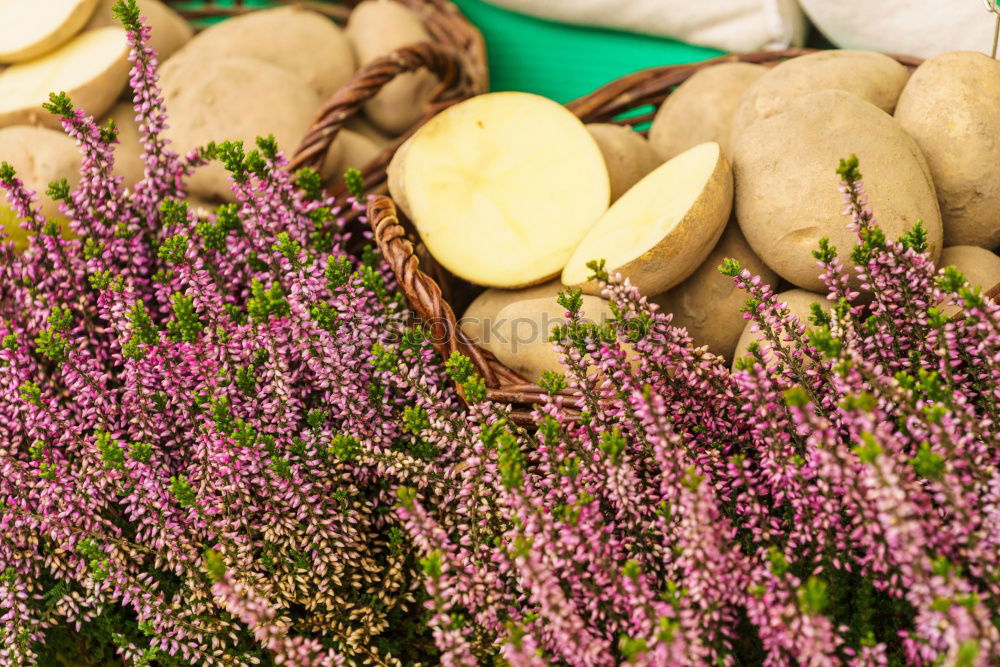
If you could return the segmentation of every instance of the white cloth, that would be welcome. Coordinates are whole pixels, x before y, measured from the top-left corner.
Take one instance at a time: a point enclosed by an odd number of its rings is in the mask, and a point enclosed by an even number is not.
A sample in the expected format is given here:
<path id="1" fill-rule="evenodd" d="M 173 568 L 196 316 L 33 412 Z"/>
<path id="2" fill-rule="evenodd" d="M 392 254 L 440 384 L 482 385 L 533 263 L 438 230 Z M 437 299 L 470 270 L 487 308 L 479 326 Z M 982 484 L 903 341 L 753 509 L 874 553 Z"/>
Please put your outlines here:
<path id="1" fill-rule="evenodd" d="M 801 45 L 806 31 L 805 20 L 796 0 L 486 0 L 493 4 L 534 16 L 568 23 L 606 27 L 677 39 L 693 44 L 729 51 L 748 51 Z M 842 0 L 824 0 L 837 3 Z"/>
<path id="2" fill-rule="evenodd" d="M 989 54 L 992 48 L 995 17 L 987 11 L 982 0 L 799 0 L 816 27 L 833 43 L 843 48 L 870 50 L 927 58 L 950 50 L 971 50 Z"/>

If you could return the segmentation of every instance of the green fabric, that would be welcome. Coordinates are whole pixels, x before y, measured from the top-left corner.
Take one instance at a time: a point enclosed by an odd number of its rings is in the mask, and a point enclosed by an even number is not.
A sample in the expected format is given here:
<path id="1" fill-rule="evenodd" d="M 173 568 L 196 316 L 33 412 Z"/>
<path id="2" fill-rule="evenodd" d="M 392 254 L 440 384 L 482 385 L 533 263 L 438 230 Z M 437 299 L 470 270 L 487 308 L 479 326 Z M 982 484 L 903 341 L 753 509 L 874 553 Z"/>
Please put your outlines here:
<path id="1" fill-rule="evenodd" d="M 676 41 L 596 28 L 572 26 L 533 18 L 502 9 L 478 0 L 453 0 L 482 32 L 486 39 L 493 90 L 516 90 L 537 93 L 565 103 L 587 94 L 599 87 L 634 71 L 651 67 L 700 61 L 721 55 L 720 51 L 690 45 Z"/>

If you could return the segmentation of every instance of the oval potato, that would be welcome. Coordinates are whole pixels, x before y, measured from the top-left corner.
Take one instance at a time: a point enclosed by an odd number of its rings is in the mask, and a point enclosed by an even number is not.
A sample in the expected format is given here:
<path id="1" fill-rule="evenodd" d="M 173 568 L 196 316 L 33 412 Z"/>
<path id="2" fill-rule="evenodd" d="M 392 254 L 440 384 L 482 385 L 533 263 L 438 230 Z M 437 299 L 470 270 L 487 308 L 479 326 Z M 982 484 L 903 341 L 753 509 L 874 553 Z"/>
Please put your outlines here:
<path id="1" fill-rule="evenodd" d="M 516 302 L 548 298 L 554 302 L 557 295 L 565 289 L 560 280 L 556 279 L 540 285 L 517 290 L 508 290 L 493 288 L 488 289 L 478 296 L 467 308 L 459 321 L 459 325 L 464 334 L 472 341 L 480 345 L 486 345 L 493 337 L 498 314 L 503 308 Z"/>
<path id="2" fill-rule="evenodd" d="M 888 56 L 876 52 L 844 50 L 828 50 L 790 59 L 776 66 L 746 89 L 732 118 L 730 143 L 735 144 L 739 135 L 756 122 L 783 113 L 790 102 L 804 95 L 823 90 L 839 90 L 854 94 L 888 113 L 892 113 L 901 92 L 909 77 L 908 69 Z"/>
<path id="3" fill-rule="evenodd" d="M 361 114 L 355 114 L 345 122 L 344 128 L 357 133 L 367 138 L 381 148 L 385 148 L 392 144 L 396 141 L 396 137 L 388 135 L 377 128 L 365 117 Z"/>
<path id="4" fill-rule="evenodd" d="M 123 177 L 123 184 L 127 187 L 131 188 L 144 177 L 145 165 L 142 158 L 143 147 L 138 126 L 135 119 L 135 112 L 131 102 L 123 101 L 116 104 L 102 122 L 103 126 L 107 124 L 108 120 L 113 120 L 118 131 L 118 144 L 115 148 L 115 154 L 114 175 Z"/>
<path id="5" fill-rule="evenodd" d="M 382 149 L 368 138 L 358 133 L 344 128 L 339 132 L 326 157 L 321 174 L 327 183 L 340 182 L 348 169 L 352 168 L 360 170 L 368 164 L 381 153 Z"/>
<path id="6" fill-rule="evenodd" d="M 734 142 L 733 162 L 736 185 L 736 216 L 744 235 L 756 254 L 772 269 L 794 285 L 814 291 L 825 290 L 813 252 L 823 237 L 828 237 L 848 266 L 850 250 L 859 240 L 849 229 L 836 169 L 841 159 L 857 154 L 866 192 L 877 222 L 889 239 L 897 239 L 921 219 L 926 229 L 930 254 L 936 259 L 943 244 L 940 212 L 926 163 L 916 143 L 884 112 L 854 95 L 829 89 L 791 101 L 786 112 L 757 122 Z"/>
<path id="7" fill-rule="evenodd" d="M 80 32 L 97 7 L 97 0 L 45 0 L 43 8 L 37 0 L 6 0 L 0 3 L 0 63 L 14 63 L 27 61 L 46 54 L 62 45 Z"/>
<path id="8" fill-rule="evenodd" d="M 130 67 L 126 33 L 122 28 L 108 27 L 82 33 L 50 53 L 36 59 L 13 65 L 0 72 L 0 127 L 23 124 L 32 125 L 40 124 L 56 129 L 61 129 L 60 119 L 41 108 L 52 92 L 66 92 L 75 107 L 99 118 L 112 107 L 126 86 Z"/>
<path id="9" fill-rule="evenodd" d="M 295 149 L 307 130 L 319 101 L 314 91 L 300 79 L 283 68 L 262 61 L 246 58 L 225 58 L 201 62 L 195 59 L 174 58 L 163 67 L 161 83 L 165 102 L 170 112 L 170 124 L 164 135 L 171 140 L 173 150 L 183 153 L 213 141 L 242 140 L 247 151 L 254 148 L 257 137 L 273 134 L 280 148 L 287 154 Z M 228 174 L 220 162 L 214 161 L 195 171 L 189 181 L 190 193 L 203 199 L 235 201 Z"/>
<path id="10" fill-rule="evenodd" d="M 776 300 L 780 303 L 784 303 L 789 312 L 797 317 L 802 325 L 808 327 L 812 326 L 809 321 L 812 303 L 818 303 L 824 312 L 830 312 L 832 306 L 826 299 L 825 295 L 800 289 L 792 289 L 775 295 Z M 732 367 L 734 371 L 737 360 L 748 355 L 750 343 L 759 342 L 761 352 L 765 354 L 770 351 L 770 344 L 759 340 L 759 332 L 752 331 L 756 324 L 752 321 L 747 321 L 735 347 L 736 351 L 733 358 Z M 768 366 L 774 365 L 772 359 Z"/>
<path id="11" fill-rule="evenodd" d="M 971 286 L 981 288 L 984 293 L 1000 283 L 1000 258 L 995 253 L 977 246 L 952 246 L 944 248 L 938 261 L 937 265 L 941 268 L 953 266 L 959 270 Z M 949 306 L 943 309 L 945 315 L 952 316 L 960 312 L 961 308 L 957 306 Z"/>
<path id="12" fill-rule="evenodd" d="M 346 26 L 346 32 L 353 46 L 359 65 L 365 65 L 379 57 L 387 55 L 401 47 L 431 39 L 418 15 L 402 4 L 388 0 L 367 0 L 357 5 L 351 13 Z M 420 117 L 438 82 L 436 76 L 425 70 L 400 74 L 385 85 L 379 93 L 364 105 L 365 114 L 369 120 L 384 131 L 394 135 L 399 134 L 411 127 Z"/>
<path id="13" fill-rule="evenodd" d="M 948 245 L 974 245 L 992 249 L 1000 246 L 1000 108 L 1000 62 L 977 52 L 949 52 L 927 60 L 914 73 L 899 99 L 895 115 L 896 120 L 916 141 L 927 160 L 935 184 L 944 226 L 944 243 Z"/>
<path id="14" fill-rule="evenodd" d="M 649 132 L 649 142 L 663 160 L 668 160 L 696 145 L 710 141 L 718 142 L 728 157 L 731 152 L 729 141 L 733 116 L 745 90 L 769 70 L 764 66 L 747 63 L 723 63 L 699 70 L 667 97 L 657 112 Z"/>
<path id="15" fill-rule="evenodd" d="M 0 129 L 0 159 L 11 164 L 26 188 L 36 191 L 41 211 L 49 220 L 58 220 L 63 217 L 58 203 L 45 194 L 50 182 L 66 178 L 72 189 L 79 182 L 82 157 L 75 141 L 60 131 L 34 126 L 13 126 Z M 4 197 L 0 209 L 5 220 L 5 228 L 8 235 L 14 242 L 16 249 L 23 250 L 28 244 L 28 232 L 20 227 L 20 221 L 16 217 Z"/>
<path id="16" fill-rule="evenodd" d="M 194 28 L 183 16 L 159 0 L 136 0 L 140 11 L 140 15 L 151 29 L 149 46 L 156 52 L 161 63 L 171 56 L 194 37 Z M 113 15 L 112 10 L 116 0 L 100 0 L 90 20 L 85 27 L 86 31 L 108 26 L 121 27 L 120 23 Z"/>
<path id="17" fill-rule="evenodd" d="M 615 201 L 635 184 L 663 162 L 645 138 L 628 127 L 610 123 L 586 124 L 587 129 L 595 140 L 602 153 L 608 170 L 611 188 L 610 202 Z"/>
<path id="18" fill-rule="evenodd" d="M 743 268 L 760 277 L 762 282 L 773 286 L 777 284 L 777 275 L 756 256 L 741 232 L 734 219 L 728 225 L 717 245 L 705 261 L 687 280 L 668 291 L 649 299 L 665 313 L 673 313 L 672 325 L 685 328 L 696 346 L 707 345 L 712 353 L 731 359 L 745 323 L 741 309 L 748 295 L 736 286 L 734 279 L 721 273 L 718 269 L 726 258 L 736 259 Z"/>

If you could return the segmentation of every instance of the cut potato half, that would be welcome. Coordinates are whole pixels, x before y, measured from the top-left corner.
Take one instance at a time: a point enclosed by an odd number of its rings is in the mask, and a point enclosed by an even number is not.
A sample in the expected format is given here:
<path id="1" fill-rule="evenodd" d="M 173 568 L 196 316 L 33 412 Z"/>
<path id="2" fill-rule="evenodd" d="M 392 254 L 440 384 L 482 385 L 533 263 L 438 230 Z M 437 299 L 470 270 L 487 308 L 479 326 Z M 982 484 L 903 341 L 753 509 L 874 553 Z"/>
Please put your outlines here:
<path id="1" fill-rule="evenodd" d="M 130 65 L 128 60 L 129 50 L 125 32 L 122 28 L 109 27 L 83 33 L 56 50 L 40 58 L 10 66 L 0 73 L 0 127 L 19 124 L 44 125 L 61 130 L 59 119 L 42 108 L 52 92 L 66 92 L 76 108 L 98 117 L 108 111 L 121 94 L 127 83 Z"/>
<path id="2" fill-rule="evenodd" d="M 558 275 L 580 240 L 606 210 L 609 202 L 609 177 L 599 148 L 580 120 L 562 106 L 544 97 L 516 91 L 481 95 L 448 108 L 426 124 L 415 134 L 406 150 L 393 198 L 406 202 L 412 220 L 431 254 L 449 271 L 470 282 L 493 287 L 516 288 L 540 283 Z"/>
<path id="3" fill-rule="evenodd" d="M 604 259 L 609 273 L 619 272 L 645 295 L 656 295 L 678 284 L 692 274 L 710 253 L 722 234 L 731 213 L 733 194 L 733 179 L 730 166 L 717 143 L 707 142 L 682 153 L 650 173 L 621 197 L 585 236 L 570 258 L 562 274 L 563 284 L 581 288 L 589 294 L 599 294 L 601 287 L 589 279 L 593 272 L 586 266 L 589 261 Z"/>
<path id="4" fill-rule="evenodd" d="M 182 15 L 159 0 L 137 0 L 137 5 L 144 23 L 151 27 L 149 45 L 157 54 L 161 63 L 176 52 L 194 37 L 194 28 Z M 117 0 L 99 0 L 97 8 L 84 29 L 89 30 L 109 26 L 121 26 L 113 14 L 113 6 Z"/>
<path id="5" fill-rule="evenodd" d="M 0 63 L 18 63 L 41 56 L 59 47 L 82 29 L 96 9 L 97 0 L 14 0 L 1 0 L 0 5 Z"/>

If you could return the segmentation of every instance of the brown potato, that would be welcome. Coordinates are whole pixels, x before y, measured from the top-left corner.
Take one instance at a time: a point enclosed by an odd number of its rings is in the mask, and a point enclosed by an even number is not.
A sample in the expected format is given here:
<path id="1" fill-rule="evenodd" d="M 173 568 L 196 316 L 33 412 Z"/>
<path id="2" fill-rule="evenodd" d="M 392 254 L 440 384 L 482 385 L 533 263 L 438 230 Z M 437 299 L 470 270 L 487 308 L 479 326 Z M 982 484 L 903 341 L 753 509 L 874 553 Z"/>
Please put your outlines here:
<path id="1" fill-rule="evenodd" d="M 106 125 L 109 120 L 113 120 L 118 130 L 119 145 L 115 147 L 115 159 L 114 174 L 123 177 L 123 184 L 130 188 L 143 178 L 145 165 L 142 159 L 142 148 L 138 126 L 135 120 L 135 113 L 132 103 L 127 101 L 122 101 L 114 106 L 101 124 Z"/>
<path id="2" fill-rule="evenodd" d="M 789 312 L 797 317 L 802 325 L 808 327 L 812 326 L 809 320 L 812 303 L 818 303 L 825 313 L 831 311 L 831 305 L 824 295 L 799 289 L 792 289 L 775 295 L 778 302 L 784 303 Z M 734 371 L 736 360 L 748 355 L 750 343 L 759 342 L 761 352 L 766 354 L 770 349 L 770 343 L 760 341 L 758 332 L 751 331 L 756 324 L 752 321 L 747 321 L 737 343 L 732 365 Z"/>
<path id="3" fill-rule="evenodd" d="M 816 292 L 824 289 L 813 253 L 822 237 L 828 237 L 846 261 L 858 237 L 848 229 L 837 169 L 840 159 L 857 154 L 868 198 L 878 223 L 889 239 L 897 239 L 921 219 L 925 225 L 931 256 L 936 258 L 942 246 L 942 225 L 936 197 L 923 156 L 914 141 L 884 112 L 852 94 L 834 89 L 807 95 L 789 103 L 787 112 L 756 122 L 734 142 L 733 162 L 736 186 L 736 216 L 749 245 L 768 266 L 791 283 Z"/>
<path id="4" fill-rule="evenodd" d="M 194 37 L 194 29 L 183 16 L 159 0 L 136 0 L 144 22 L 152 28 L 150 36 L 150 45 L 158 55 L 160 62 L 164 62 Z M 112 9 L 116 0 L 100 0 L 94 13 L 85 29 L 90 30 L 108 26 L 120 27 L 120 23 L 113 16 Z"/>
<path id="5" fill-rule="evenodd" d="M 396 137 L 388 135 L 377 128 L 365 117 L 360 114 L 356 114 L 346 121 L 344 128 L 350 130 L 367 138 L 381 148 L 385 148 L 396 141 Z"/>
<path id="6" fill-rule="evenodd" d="M 368 164 L 381 153 L 381 148 L 365 136 L 344 128 L 339 132 L 326 157 L 321 174 L 327 183 L 340 182 L 348 169 L 353 168 L 360 170 Z"/>
<path id="7" fill-rule="evenodd" d="M 615 201 L 628 190 L 663 162 L 644 137 L 628 127 L 610 123 L 586 124 L 587 129 L 595 140 L 604 158 L 609 174 L 611 189 L 611 202 Z"/>
<path id="8" fill-rule="evenodd" d="M 735 145 L 739 136 L 757 121 L 783 113 L 792 101 L 805 95 L 822 90 L 839 90 L 851 93 L 889 113 L 893 112 L 898 98 L 909 77 L 909 72 L 904 66 L 888 56 L 874 52 L 845 50 L 828 50 L 790 59 L 778 65 L 747 88 L 732 118 L 730 144 Z"/>
<path id="9" fill-rule="evenodd" d="M 716 247 L 698 269 L 685 281 L 667 292 L 651 298 L 664 313 L 673 313 L 672 325 L 685 328 L 696 346 L 707 345 L 712 353 L 731 359 L 738 340 L 746 324 L 740 309 L 748 295 L 736 286 L 733 278 L 723 275 L 718 269 L 726 258 L 736 259 L 743 268 L 760 277 L 765 284 L 777 284 L 777 275 L 755 255 L 734 220 L 729 224 Z"/>
<path id="10" fill-rule="evenodd" d="M 929 59 L 916 70 L 900 97 L 895 116 L 900 125 L 916 140 L 927 160 L 935 183 L 944 225 L 944 243 L 950 245 L 974 245 L 992 249 L 1000 246 L 1000 94 L 1000 62 L 977 52 L 950 52 Z"/>
<path id="11" fill-rule="evenodd" d="M 974 287 L 979 287 L 985 292 L 1000 284 L 1000 258 L 994 253 L 978 246 L 952 246 L 944 248 L 937 263 L 940 268 L 953 266 L 961 272 L 969 284 Z M 956 306 L 945 308 L 945 314 L 950 316 L 955 314 L 961 309 Z"/>
<path id="12" fill-rule="evenodd" d="M 184 58 L 174 58 L 164 66 L 161 81 L 165 102 L 171 113 L 170 126 L 165 135 L 173 141 L 172 148 L 180 152 L 186 152 L 214 141 L 241 140 L 247 150 L 254 149 L 257 136 L 275 135 L 279 148 L 289 154 L 294 151 L 307 130 L 319 101 L 312 89 L 300 79 L 283 68 L 262 61 L 245 58 L 222 58 L 205 62 Z M 189 182 L 190 193 L 200 198 L 230 201 L 235 200 L 228 175 L 221 163 L 216 161 L 196 170 Z"/>
<path id="13" fill-rule="evenodd" d="M 744 91 L 753 83 L 768 71 L 764 66 L 747 63 L 723 63 L 700 70 L 677 88 L 663 103 L 654 118 L 649 134 L 649 142 L 663 160 L 668 160 L 694 146 L 709 141 L 714 141 L 720 144 L 724 153 L 729 156 L 731 151 L 729 142 L 732 119 Z"/>
<path id="14" fill-rule="evenodd" d="M 65 178 L 73 188 L 79 181 L 82 158 L 74 140 L 60 131 L 35 126 L 13 126 L 0 129 L 0 160 L 10 163 L 26 187 L 37 192 L 41 211 L 48 219 L 61 220 L 63 216 L 57 203 L 45 194 L 50 182 Z M 20 228 L 21 221 L 15 216 L 5 197 L 0 200 L 0 214 L 3 218 L 5 230 L 14 243 L 16 249 L 23 250 L 28 244 L 28 232 Z"/>
<path id="15" fill-rule="evenodd" d="M 299 77 L 313 89 L 320 101 L 324 101 L 345 84 L 357 68 L 350 44 L 342 30 L 328 18 L 318 13 L 296 6 L 290 6 L 250 12 L 224 21 L 201 32 L 178 52 L 174 58 L 191 58 L 200 63 L 214 59 L 230 57 L 253 58 L 281 67 Z"/>
<path id="16" fill-rule="evenodd" d="M 359 65 L 364 65 L 401 47 L 431 39 L 419 17 L 407 7 L 391 0 L 368 0 L 361 2 L 351 13 L 345 30 L 352 43 Z M 413 125 L 419 118 L 438 82 L 435 76 L 426 70 L 401 74 L 385 85 L 379 93 L 364 105 L 365 116 L 383 131 L 394 135 L 402 133 Z"/>
<path id="17" fill-rule="evenodd" d="M 510 290 L 491 288 L 479 295 L 468 307 L 459 321 L 460 328 L 470 340 L 481 345 L 487 344 L 495 335 L 493 328 L 497 323 L 497 315 L 505 307 L 517 302 L 548 298 L 554 302 L 559 292 L 566 289 L 558 279 L 543 284 L 517 290 Z"/>
<path id="18" fill-rule="evenodd" d="M 37 0 L 7 0 L 0 3 L 0 63 L 14 63 L 28 61 L 44 55 L 64 44 L 81 31 L 97 5 L 97 0 L 45 0 L 43 7 Z"/>

